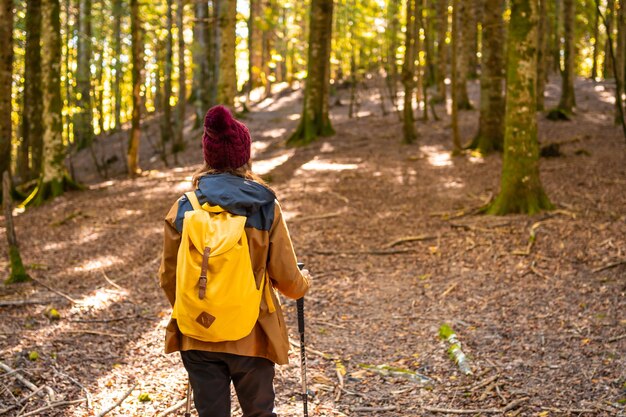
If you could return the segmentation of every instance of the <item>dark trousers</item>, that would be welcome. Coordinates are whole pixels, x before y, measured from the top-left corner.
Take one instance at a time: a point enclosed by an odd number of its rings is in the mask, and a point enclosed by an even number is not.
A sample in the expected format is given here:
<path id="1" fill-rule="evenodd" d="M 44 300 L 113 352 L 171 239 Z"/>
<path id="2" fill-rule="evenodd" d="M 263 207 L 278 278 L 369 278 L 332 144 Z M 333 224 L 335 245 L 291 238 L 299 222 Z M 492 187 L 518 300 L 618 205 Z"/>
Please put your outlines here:
<path id="1" fill-rule="evenodd" d="M 183 363 L 188 373 L 193 392 L 194 403 L 200 417 L 231 417 L 230 381 L 233 382 L 244 417 L 278 417 L 273 411 L 275 394 L 273 389 L 274 365 L 271 361 L 263 358 L 242 356 L 224 353 L 192 350 L 181 352 Z"/>

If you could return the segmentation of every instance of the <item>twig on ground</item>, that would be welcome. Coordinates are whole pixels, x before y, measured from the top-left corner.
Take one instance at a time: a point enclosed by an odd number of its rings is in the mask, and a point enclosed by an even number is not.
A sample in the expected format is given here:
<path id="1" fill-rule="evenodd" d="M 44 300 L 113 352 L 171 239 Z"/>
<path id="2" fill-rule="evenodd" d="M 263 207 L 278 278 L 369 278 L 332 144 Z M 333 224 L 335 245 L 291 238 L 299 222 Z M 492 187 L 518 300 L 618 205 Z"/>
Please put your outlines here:
<path id="1" fill-rule="evenodd" d="M 551 411 L 560 414 L 581 413 L 595 413 L 598 411 L 594 409 L 561 409 L 553 407 L 541 407 L 541 409 L 547 411 Z"/>
<path id="2" fill-rule="evenodd" d="M 378 412 L 393 411 L 397 409 L 397 407 L 395 406 L 388 406 L 386 407 L 357 407 L 353 408 L 354 413 L 355 412 Z"/>
<path id="3" fill-rule="evenodd" d="M 187 399 L 182 400 L 163 411 L 159 413 L 156 417 L 164 417 L 176 411 L 186 405 Z"/>
<path id="4" fill-rule="evenodd" d="M 115 408 L 122 404 L 122 403 L 132 392 L 135 388 L 136 388 L 137 384 L 134 384 L 118 401 L 111 405 L 107 407 L 98 413 L 97 412 L 96 417 L 102 417 L 108 413 Z"/>
<path id="5" fill-rule="evenodd" d="M 336 324 L 331 322 L 319 320 L 312 320 L 310 321 L 314 324 L 321 325 L 323 325 L 340 329 L 346 329 L 346 327 L 341 325 Z M 317 276 L 316 274 L 316 278 L 317 280 Z"/>
<path id="6" fill-rule="evenodd" d="M 21 417 L 26 417 L 40 414 L 43 411 L 58 407 L 75 404 L 85 401 L 85 399 L 79 399 L 81 400 L 64 401 L 60 401 L 52 403 L 48 405 L 35 410 L 29 412 L 20 416 Z"/>
<path id="7" fill-rule="evenodd" d="M 532 272 L 536 275 L 546 280 L 548 280 L 551 278 L 545 274 L 534 267 L 534 260 L 529 267 Z"/>
<path id="8" fill-rule="evenodd" d="M 416 241 L 420 241 L 436 239 L 437 238 L 436 236 L 428 235 L 420 235 L 416 236 L 407 236 L 399 238 L 395 240 L 384 245 L 383 244 L 383 248 L 390 248 L 402 243 L 404 243 Z"/>
<path id="9" fill-rule="evenodd" d="M 102 336 L 117 337 L 123 337 L 127 336 L 125 334 L 115 333 L 111 333 L 93 330 L 83 330 L 77 329 L 75 330 L 63 330 L 64 332 L 69 333 L 86 334 L 90 334 Z"/>
<path id="10" fill-rule="evenodd" d="M 3 362 L 0 361 L 0 367 L 7 372 L 13 373 L 15 378 L 33 392 L 40 392 L 41 390 L 45 390 L 49 397 L 50 401 L 54 401 L 56 395 L 51 387 L 45 386 L 39 387 L 29 381 L 24 377 L 17 371 L 7 365 Z"/>
<path id="11" fill-rule="evenodd" d="M 536 240 L 536 230 L 538 229 L 542 222 L 540 221 L 533 224 L 529 230 L 529 237 L 527 245 L 524 250 L 515 250 L 510 253 L 517 255 L 528 256 L 531 252 Z"/>
<path id="12" fill-rule="evenodd" d="M 469 388 L 469 392 L 473 392 L 483 387 L 488 385 L 497 380 L 500 376 L 499 374 L 496 374 L 476 384 Z"/>
<path id="13" fill-rule="evenodd" d="M 623 339 L 626 338 L 626 333 L 613 337 L 609 338 L 608 341 L 610 343 L 618 341 Z"/>
<path id="14" fill-rule="evenodd" d="M 53 367 L 54 371 L 60 375 L 65 377 L 84 391 L 87 403 L 87 409 L 90 410 L 91 408 L 91 395 L 88 389 L 79 382 L 76 379 L 69 375 L 59 370 L 55 367 Z"/>
<path id="15" fill-rule="evenodd" d="M 623 264 L 626 264 L 626 259 L 622 259 L 605 265 L 601 267 L 592 270 L 593 274 L 594 273 L 600 272 Z"/>
<path id="16" fill-rule="evenodd" d="M 291 222 L 298 221 L 309 221 L 326 219 L 340 216 L 346 212 L 345 208 L 344 210 L 339 211 L 325 214 L 296 217 L 292 219 L 291 218 Z"/>
<path id="17" fill-rule="evenodd" d="M 333 355 L 329 354 L 319 351 L 313 349 L 309 347 L 305 347 L 305 351 L 328 360 L 333 360 L 338 359 Z M 300 343 L 293 340 L 293 339 L 289 338 L 289 342 L 292 346 L 296 347 L 300 347 Z"/>
<path id="18" fill-rule="evenodd" d="M 345 255 L 384 255 L 405 254 L 418 252 L 414 249 L 404 249 L 402 250 L 377 250 L 345 251 L 312 251 L 313 254 L 322 255 L 334 255 L 338 256 Z"/>
<path id="19" fill-rule="evenodd" d="M 58 298 L 50 298 L 48 299 L 36 299 L 14 300 L 4 300 L 0 301 L 0 307 L 16 306 L 20 306 L 34 304 L 45 304 L 52 303 L 59 300 Z"/>
<path id="20" fill-rule="evenodd" d="M 458 282 L 456 282 L 451 285 L 441 294 L 440 298 L 444 298 L 458 286 Z"/>
<path id="21" fill-rule="evenodd" d="M 122 287 L 110 279 L 107 275 L 105 271 L 102 271 L 102 274 L 104 278 L 109 284 L 118 289 L 124 291 L 126 291 L 126 289 Z"/>
<path id="22" fill-rule="evenodd" d="M 442 408 L 426 406 L 423 407 L 425 410 L 437 413 L 460 414 L 504 414 L 509 411 L 517 407 L 522 403 L 528 400 L 530 397 L 524 397 L 517 400 L 511 402 L 503 408 L 483 409 L 464 409 Z"/>
<path id="23" fill-rule="evenodd" d="M 61 296 L 69 301 L 74 304 L 78 304 L 80 302 L 65 294 L 60 291 L 55 289 L 42 281 L 35 277 L 31 274 L 31 279 L 38 284 L 55 293 Z"/>

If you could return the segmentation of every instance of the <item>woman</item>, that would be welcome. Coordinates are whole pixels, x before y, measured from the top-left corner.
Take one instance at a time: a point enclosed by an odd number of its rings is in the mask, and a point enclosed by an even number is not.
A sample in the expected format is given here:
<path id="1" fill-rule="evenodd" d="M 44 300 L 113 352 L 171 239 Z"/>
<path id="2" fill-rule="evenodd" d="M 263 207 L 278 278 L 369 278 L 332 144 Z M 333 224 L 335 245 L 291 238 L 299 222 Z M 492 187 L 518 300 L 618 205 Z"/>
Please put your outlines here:
<path id="1" fill-rule="evenodd" d="M 215 106 L 208 111 L 205 118 L 202 144 L 205 166 L 192 177 L 198 203 L 221 207 L 230 213 L 246 217 L 245 228 L 254 278 L 259 285 L 269 285 L 268 297 L 261 297 L 258 319 L 250 334 L 236 341 L 206 342 L 182 334 L 175 318 L 171 320 L 166 329 L 166 353 L 180 351 L 194 394 L 194 402 L 200 417 L 230 417 L 230 381 L 234 384 L 244 417 L 274 417 L 274 364 L 288 364 L 289 341 L 282 312 L 274 288 L 293 300 L 302 297 L 308 290 L 310 277 L 307 270 L 300 272 L 289 234 L 279 205 L 273 192 L 259 177 L 252 173 L 250 160 L 251 142 L 249 131 L 244 124 L 234 119 L 229 110 L 222 106 Z M 165 219 L 163 260 L 159 272 L 161 286 L 173 307 L 176 298 L 176 265 L 185 213 L 193 209 L 188 197 L 183 195 L 171 208 Z"/>

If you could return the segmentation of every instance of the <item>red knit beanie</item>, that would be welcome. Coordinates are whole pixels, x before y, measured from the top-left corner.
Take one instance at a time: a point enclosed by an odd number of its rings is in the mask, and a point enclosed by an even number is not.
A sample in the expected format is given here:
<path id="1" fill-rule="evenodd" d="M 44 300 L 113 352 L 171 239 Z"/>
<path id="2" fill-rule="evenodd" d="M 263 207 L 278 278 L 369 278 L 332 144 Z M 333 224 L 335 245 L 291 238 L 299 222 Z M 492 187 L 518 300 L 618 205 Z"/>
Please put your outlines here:
<path id="1" fill-rule="evenodd" d="M 218 170 L 239 168 L 248 162 L 250 158 L 251 148 L 251 140 L 249 132 L 246 126 L 242 123 L 234 119 L 230 111 L 222 105 L 212 107 L 207 113 L 204 122 L 204 133 L 202 142 L 203 148 L 204 159 L 210 167 Z"/>

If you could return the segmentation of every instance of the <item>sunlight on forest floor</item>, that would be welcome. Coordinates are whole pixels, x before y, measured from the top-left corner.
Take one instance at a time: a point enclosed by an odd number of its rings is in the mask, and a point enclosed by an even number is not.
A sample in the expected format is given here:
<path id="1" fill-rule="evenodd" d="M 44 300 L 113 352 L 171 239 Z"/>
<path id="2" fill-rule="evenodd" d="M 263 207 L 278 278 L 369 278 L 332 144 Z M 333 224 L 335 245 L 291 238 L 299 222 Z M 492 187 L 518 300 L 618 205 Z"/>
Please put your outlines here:
<path id="1" fill-rule="evenodd" d="M 426 156 L 429 163 L 433 166 L 439 167 L 452 166 L 453 162 L 449 151 L 443 149 L 443 147 L 439 145 L 435 146 L 421 146 L 420 149 Z"/>

